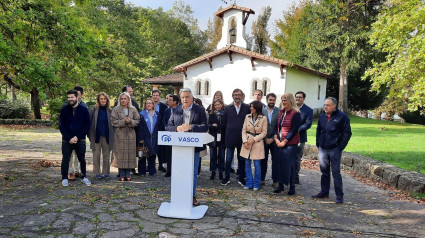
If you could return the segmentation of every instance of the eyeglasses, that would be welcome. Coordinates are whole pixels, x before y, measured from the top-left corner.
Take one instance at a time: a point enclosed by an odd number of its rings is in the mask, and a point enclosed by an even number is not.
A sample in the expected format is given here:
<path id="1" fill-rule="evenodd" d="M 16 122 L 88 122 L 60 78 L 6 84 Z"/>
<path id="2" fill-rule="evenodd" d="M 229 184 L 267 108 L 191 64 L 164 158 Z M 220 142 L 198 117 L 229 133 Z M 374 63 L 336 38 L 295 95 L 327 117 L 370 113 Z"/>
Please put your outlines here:
<path id="1" fill-rule="evenodd" d="M 301 96 L 296 96 L 296 98 L 300 99 L 304 98 Z"/>
<path id="2" fill-rule="evenodd" d="M 152 104 L 154 103 L 148 102 L 145 104 Z"/>

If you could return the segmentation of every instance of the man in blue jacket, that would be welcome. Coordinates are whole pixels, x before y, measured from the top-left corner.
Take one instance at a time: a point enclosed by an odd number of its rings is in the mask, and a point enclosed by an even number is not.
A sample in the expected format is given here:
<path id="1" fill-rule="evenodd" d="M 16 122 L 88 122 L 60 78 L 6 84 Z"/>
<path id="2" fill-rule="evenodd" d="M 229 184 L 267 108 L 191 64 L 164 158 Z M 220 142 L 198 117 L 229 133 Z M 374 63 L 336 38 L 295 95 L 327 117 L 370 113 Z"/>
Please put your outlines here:
<path id="1" fill-rule="evenodd" d="M 319 157 L 320 169 L 322 174 L 321 179 L 321 192 L 311 197 L 316 198 L 328 198 L 330 187 L 330 177 L 331 169 L 333 178 L 336 197 L 336 203 L 343 203 L 343 185 L 340 170 L 341 156 L 343 151 L 347 145 L 352 135 L 351 130 L 349 117 L 343 112 L 336 108 L 337 104 L 337 100 L 332 97 L 325 98 L 324 108 L 324 112 L 320 115 L 317 128 L 316 137 L 316 145 L 319 150 Z"/>
<path id="2" fill-rule="evenodd" d="M 305 104 L 304 103 L 306 96 L 306 95 L 303 91 L 300 91 L 296 92 L 295 97 L 296 103 L 300 111 L 301 119 L 301 125 L 299 129 L 300 141 L 298 148 L 297 156 L 295 166 L 295 184 L 300 184 L 299 179 L 299 174 L 301 166 L 301 159 L 303 155 L 305 144 L 306 141 L 307 143 L 307 130 L 311 127 L 313 119 L 313 111 L 310 107 Z"/>
<path id="3" fill-rule="evenodd" d="M 223 123 L 226 128 L 225 136 L 226 156 L 225 173 L 225 177 L 220 184 L 225 185 L 230 184 L 230 170 L 234 155 L 234 150 L 237 149 L 238 167 L 237 173 L 238 175 L 238 182 L 241 186 L 245 186 L 245 159 L 240 156 L 240 154 L 242 143 L 242 129 L 246 115 L 250 113 L 250 106 L 242 101 L 244 95 L 242 89 L 234 89 L 232 94 L 233 100 L 233 104 L 226 106 L 224 111 L 223 118 Z"/>
<path id="4" fill-rule="evenodd" d="M 62 137 L 62 152 L 63 156 L 61 166 L 62 186 L 69 186 L 68 177 L 69 163 L 73 149 L 75 151 L 80 165 L 82 181 L 89 187 L 91 183 L 86 176 L 86 162 L 85 160 L 86 144 L 85 138 L 90 129 L 90 118 L 88 109 L 78 103 L 77 98 L 78 94 L 76 90 L 69 90 L 67 93 L 68 104 L 62 107 L 59 119 L 59 126 Z"/>
<path id="5" fill-rule="evenodd" d="M 176 107 L 171 115 L 166 128 L 167 131 L 178 132 L 207 132 L 208 128 L 207 119 L 205 111 L 202 107 L 197 105 L 193 103 L 193 96 L 191 90 L 188 88 L 184 88 L 180 90 L 180 98 L 182 105 Z M 199 204 L 196 198 L 197 177 L 198 173 L 197 173 L 200 161 L 200 151 L 205 150 L 205 145 L 202 147 L 195 147 L 194 159 L 193 198 L 193 206 L 198 206 Z"/>

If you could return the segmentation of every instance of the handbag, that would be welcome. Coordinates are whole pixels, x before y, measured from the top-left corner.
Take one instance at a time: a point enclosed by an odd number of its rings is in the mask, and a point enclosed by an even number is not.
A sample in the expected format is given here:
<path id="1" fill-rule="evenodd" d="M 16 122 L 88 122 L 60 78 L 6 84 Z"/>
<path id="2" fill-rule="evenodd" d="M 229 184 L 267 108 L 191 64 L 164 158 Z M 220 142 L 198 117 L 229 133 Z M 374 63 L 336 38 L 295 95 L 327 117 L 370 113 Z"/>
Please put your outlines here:
<path id="1" fill-rule="evenodd" d="M 149 149 L 145 144 L 146 143 L 138 143 L 137 150 L 137 157 L 141 158 L 144 157 L 149 157 L 150 150 Z"/>

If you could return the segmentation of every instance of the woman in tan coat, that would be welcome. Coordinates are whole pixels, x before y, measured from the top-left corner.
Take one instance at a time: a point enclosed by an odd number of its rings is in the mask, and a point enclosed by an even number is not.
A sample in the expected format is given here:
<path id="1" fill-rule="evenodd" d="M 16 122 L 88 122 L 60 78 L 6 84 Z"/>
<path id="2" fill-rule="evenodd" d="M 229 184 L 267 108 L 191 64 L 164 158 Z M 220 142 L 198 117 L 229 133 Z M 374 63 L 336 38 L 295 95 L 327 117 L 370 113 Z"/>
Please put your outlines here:
<path id="1" fill-rule="evenodd" d="M 119 95 L 119 105 L 115 107 L 112 111 L 111 118 L 111 122 L 115 129 L 114 133 L 113 154 L 113 161 L 112 166 L 113 166 L 119 169 L 119 175 L 121 181 L 131 181 L 130 173 L 130 169 L 137 168 L 136 153 L 136 137 L 135 128 L 139 123 L 140 117 L 138 111 L 132 106 L 130 96 L 128 93 L 124 92 Z"/>
<path id="2" fill-rule="evenodd" d="M 265 158 L 263 139 L 267 134 L 267 119 L 262 113 L 262 103 L 259 101 L 253 101 L 250 105 L 251 114 L 248 114 L 245 119 L 242 131 L 242 139 L 243 145 L 240 154 L 240 156 L 246 159 L 245 164 L 246 180 L 246 184 L 243 189 L 249 189 L 253 188 L 254 192 L 259 189 L 261 181 L 261 165 L 260 160 Z M 254 178 L 253 178 L 251 166 L 251 161 L 254 161 L 255 172 L 254 173 Z"/>

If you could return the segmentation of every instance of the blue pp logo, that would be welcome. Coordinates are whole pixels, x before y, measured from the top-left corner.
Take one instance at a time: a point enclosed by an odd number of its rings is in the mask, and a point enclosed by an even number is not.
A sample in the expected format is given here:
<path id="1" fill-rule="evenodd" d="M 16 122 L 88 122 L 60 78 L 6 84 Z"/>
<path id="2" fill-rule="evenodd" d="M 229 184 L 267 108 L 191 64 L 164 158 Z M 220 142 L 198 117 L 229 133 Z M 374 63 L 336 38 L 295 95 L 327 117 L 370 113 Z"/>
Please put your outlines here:
<path id="1" fill-rule="evenodd" d="M 171 137 L 168 135 L 163 135 L 161 138 L 162 141 L 165 142 L 170 142 L 171 141 Z"/>

